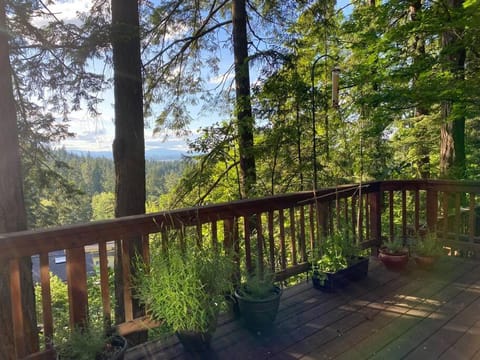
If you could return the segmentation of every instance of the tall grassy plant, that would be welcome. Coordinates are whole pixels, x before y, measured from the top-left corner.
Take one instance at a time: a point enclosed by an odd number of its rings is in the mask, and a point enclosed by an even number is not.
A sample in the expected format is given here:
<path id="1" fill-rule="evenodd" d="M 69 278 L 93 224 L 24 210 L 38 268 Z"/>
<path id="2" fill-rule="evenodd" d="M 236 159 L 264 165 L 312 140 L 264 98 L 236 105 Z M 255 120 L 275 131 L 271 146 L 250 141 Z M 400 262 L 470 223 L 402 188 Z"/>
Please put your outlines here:
<path id="1" fill-rule="evenodd" d="M 183 331 L 208 332 L 215 326 L 218 313 L 225 300 L 225 295 L 231 293 L 233 289 L 231 278 L 233 264 L 230 258 L 211 248 L 202 249 L 197 247 L 188 248 L 182 251 L 174 245 L 165 252 L 159 248 L 151 247 L 150 265 L 138 262 L 138 274 L 134 281 L 137 290 L 138 298 L 146 307 L 148 313 L 153 319 L 165 322 L 175 332 Z"/>

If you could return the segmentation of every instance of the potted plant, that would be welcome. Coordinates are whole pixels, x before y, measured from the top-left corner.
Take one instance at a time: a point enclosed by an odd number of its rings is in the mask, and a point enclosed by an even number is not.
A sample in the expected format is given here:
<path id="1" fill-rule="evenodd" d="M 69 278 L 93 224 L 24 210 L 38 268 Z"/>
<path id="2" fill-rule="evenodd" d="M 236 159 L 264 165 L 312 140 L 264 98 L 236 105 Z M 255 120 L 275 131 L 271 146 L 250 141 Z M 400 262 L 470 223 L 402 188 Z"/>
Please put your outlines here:
<path id="1" fill-rule="evenodd" d="M 369 258 L 366 256 L 361 256 L 361 251 L 347 236 L 340 233 L 336 233 L 327 237 L 321 246 L 319 259 L 313 261 L 312 268 L 312 281 L 314 287 L 324 291 L 330 292 L 345 286 L 351 281 L 355 281 L 364 278 L 368 273 Z"/>
<path id="2" fill-rule="evenodd" d="M 247 276 L 246 280 L 235 292 L 235 297 L 238 303 L 240 313 L 243 318 L 248 329 L 258 332 L 268 330 L 273 324 L 277 314 L 282 293 L 282 289 L 275 285 L 275 274 L 265 267 L 265 271 L 258 271 L 259 267 L 257 266 L 257 270 Z"/>
<path id="3" fill-rule="evenodd" d="M 145 305 L 147 313 L 152 319 L 163 322 L 171 331 L 175 333 L 184 347 L 188 351 L 204 351 L 208 349 L 212 335 L 216 328 L 217 318 L 221 306 L 225 301 L 225 294 L 233 292 L 233 288 L 231 280 L 232 268 L 232 262 L 229 257 L 212 248 L 200 248 L 196 247 L 183 249 L 174 246 L 165 251 L 152 246 L 149 265 L 139 261 L 137 266 L 139 270 L 134 280 L 138 299 Z"/>
<path id="4" fill-rule="evenodd" d="M 403 270 L 406 266 L 408 262 L 409 256 L 409 252 L 403 241 L 399 239 L 392 239 L 384 242 L 380 248 L 378 256 L 379 260 L 384 264 L 387 269 L 395 271 L 399 271 Z"/>
<path id="5" fill-rule="evenodd" d="M 423 237 L 417 237 L 416 241 L 414 244 L 414 259 L 417 265 L 422 268 L 427 269 L 431 269 L 438 258 L 443 252 L 443 248 L 441 244 L 438 240 L 435 232 L 427 232 Z"/>
<path id="6" fill-rule="evenodd" d="M 106 333 L 100 326 L 94 326 L 90 324 L 82 328 L 74 328 L 59 344 L 55 345 L 55 349 L 58 360 L 123 360 L 128 345 L 126 339 L 122 336 L 110 333 Z"/>

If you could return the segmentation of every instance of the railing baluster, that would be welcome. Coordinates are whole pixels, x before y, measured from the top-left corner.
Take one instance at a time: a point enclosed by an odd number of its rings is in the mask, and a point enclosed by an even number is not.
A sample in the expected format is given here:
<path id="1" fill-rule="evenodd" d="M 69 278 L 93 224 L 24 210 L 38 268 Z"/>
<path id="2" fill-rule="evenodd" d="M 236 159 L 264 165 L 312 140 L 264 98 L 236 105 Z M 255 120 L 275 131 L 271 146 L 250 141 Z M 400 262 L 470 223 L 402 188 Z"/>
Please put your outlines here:
<path id="1" fill-rule="evenodd" d="M 428 187 L 427 189 L 426 200 L 427 224 L 429 231 L 437 231 L 438 209 L 438 191 L 433 189 L 433 187 Z"/>
<path id="2" fill-rule="evenodd" d="M 238 285 L 240 281 L 240 257 L 239 250 L 240 250 L 238 234 L 238 222 L 236 218 L 229 218 L 224 220 L 223 224 L 224 226 L 224 243 L 223 245 L 226 253 L 232 255 L 235 265 L 234 273 L 233 278 L 234 285 Z"/>
<path id="3" fill-rule="evenodd" d="M 474 242 L 475 233 L 476 229 L 476 221 L 475 200 L 475 194 L 473 193 L 469 193 L 469 234 L 468 232 L 469 238 L 469 242 L 472 243 Z"/>
<path id="4" fill-rule="evenodd" d="M 41 253 L 39 259 L 40 257 L 40 279 L 41 287 L 42 305 L 43 329 L 45 340 L 45 345 L 47 349 L 52 348 L 53 330 L 52 303 L 50 282 L 49 253 Z"/>
<path id="5" fill-rule="evenodd" d="M 448 203 L 449 193 L 445 192 L 444 191 L 442 198 L 443 221 L 443 233 L 446 239 L 447 237 L 448 239 L 448 220 L 449 214 Z"/>
<path id="6" fill-rule="evenodd" d="M 420 227 L 420 196 L 419 191 L 417 188 L 414 192 L 414 224 L 415 234 L 418 234 Z"/>
<path id="7" fill-rule="evenodd" d="M 252 266 L 251 249 L 251 235 L 250 222 L 248 217 L 244 217 L 243 219 L 244 223 L 244 235 L 245 257 L 245 262 L 246 268 L 249 273 L 253 270 Z"/>
<path id="8" fill-rule="evenodd" d="M 20 276 L 20 259 L 14 259 L 10 261 L 10 291 L 12 311 L 13 329 L 16 353 L 16 358 L 21 358 L 27 355 L 26 350 L 25 337 L 23 332 L 24 330 L 24 319 L 22 305 L 21 274 Z"/>
<path id="9" fill-rule="evenodd" d="M 202 225 L 200 222 L 196 224 L 196 235 L 197 233 L 196 243 L 197 247 L 201 248 L 202 247 L 203 239 L 202 229 Z"/>
<path id="10" fill-rule="evenodd" d="M 218 240 L 217 227 L 217 223 L 216 221 L 212 221 L 211 224 L 211 235 L 212 245 L 214 249 L 217 249 L 218 247 Z"/>
<path id="11" fill-rule="evenodd" d="M 382 213 L 381 204 L 381 196 L 384 196 L 379 191 L 372 193 L 368 194 L 368 198 L 370 211 L 368 216 L 369 222 L 369 226 L 366 228 L 371 230 L 369 230 L 370 237 L 367 237 L 367 240 L 374 240 L 376 245 L 380 247 L 381 239 L 381 211 Z"/>
<path id="12" fill-rule="evenodd" d="M 306 234 L 305 229 L 305 211 L 303 206 L 301 207 L 300 208 L 300 231 L 299 240 L 300 254 L 301 262 L 306 262 L 307 260 L 306 244 L 305 237 Z"/>
<path id="13" fill-rule="evenodd" d="M 355 195 L 352 195 L 351 202 L 351 216 L 352 222 L 351 220 L 352 236 L 352 240 L 355 242 L 357 242 L 357 232 L 356 228 L 357 224 L 356 203 L 356 199 L 359 197 Z"/>
<path id="14" fill-rule="evenodd" d="M 395 236 L 394 221 L 394 193 L 391 189 L 389 192 L 389 240 L 392 242 Z"/>
<path id="15" fill-rule="evenodd" d="M 260 275 L 264 273 L 264 255 L 263 257 L 264 249 L 264 241 L 262 225 L 262 217 L 261 213 L 258 213 L 255 218 L 256 218 L 257 238 L 257 264 L 256 264 L 258 267 L 257 271 Z"/>
<path id="16" fill-rule="evenodd" d="M 365 226 L 365 236 L 364 240 L 369 240 L 370 238 L 370 228 L 371 230 L 370 223 L 370 207 L 369 194 L 365 194 L 365 200 L 364 198 L 365 206 L 365 212 L 364 216 Z"/>
<path id="17" fill-rule="evenodd" d="M 70 326 L 72 329 L 78 326 L 82 327 L 87 323 L 88 311 L 87 279 L 86 267 L 85 250 L 83 246 L 66 250 L 66 257 L 67 261 L 66 266 L 67 280 L 69 300 L 70 318 Z"/>
<path id="18" fill-rule="evenodd" d="M 291 248 L 292 264 L 295 265 L 297 264 L 297 259 L 296 238 L 296 227 L 295 214 L 295 210 L 292 206 L 289 211 L 290 215 L 290 230 Z"/>
<path id="19" fill-rule="evenodd" d="M 310 249 L 312 258 L 316 256 L 316 248 L 315 237 L 316 239 L 315 232 L 315 222 L 314 207 L 311 203 L 309 206 L 309 227 L 310 245 Z"/>
<path id="20" fill-rule="evenodd" d="M 406 190 L 404 189 L 402 189 L 401 196 L 402 194 L 402 199 L 401 197 L 402 203 L 402 216 L 402 239 L 404 239 L 405 240 L 407 236 L 407 197 Z"/>
<path id="21" fill-rule="evenodd" d="M 145 263 L 149 264 L 150 262 L 150 235 L 148 234 L 143 234 L 142 237 L 142 250 L 141 248 L 142 254 L 142 258 Z"/>
<path id="22" fill-rule="evenodd" d="M 281 260 L 280 262 L 281 266 L 281 270 L 285 270 L 286 268 L 286 258 L 285 237 L 285 225 L 284 214 L 283 209 L 279 209 L 279 217 L 280 237 L 280 246 Z"/>
<path id="23" fill-rule="evenodd" d="M 100 277 L 101 295 L 102 298 L 103 316 L 107 326 L 111 324 L 111 311 L 109 282 L 108 263 L 108 259 L 107 246 L 106 242 L 100 242 L 98 246 L 99 250 Z"/>
<path id="24" fill-rule="evenodd" d="M 333 234 L 335 229 L 334 228 L 333 204 L 333 202 L 331 201 L 329 201 L 326 206 L 327 212 L 328 225 L 327 223 L 328 234 Z"/>
<path id="25" fill-rule="evenodd" d="M 348 200 L 346 197 L 343 201 L 344 211 L 343 209 L 344 213 L 343 215 L 345 223 L 344 224 L 345 229 L 342 231 L 345 231 L 347 237 L 350 237 L 349 215 L 349 211 Z M 353 236 L 352 234 L 352 238 L 353 240 Z"/>
<path id="26" fill-rule="evenodd" d="M 168 235 L 168 234 L 167 230 L 162 230 L 161 233 L 161 242 L 162 252 L 165 253 L 167 252 L 169 244 Z"/>
<path id="27" fill-rule="evenodd" d="M 270 269 L 273 273 L 275 270 L 275 252 L 274 231 L 274 215 L 273 211 L 269 211 L 268 214 L 268 228 L 269 238 L 268 236 L 269 242 L 269 257 Z"/>
<path id="28" fill-rule="evenodd" d="M 337 230 L 341 230 L 340 218 L 341 206 L 340 198 L 339 197 L 337 193 L 335 200 L 335 207 L 336 211 L 335 212 L 336 222 L 336 226 Z"/>
<path id="29" fill-rule="evenodd" d="M 130 260 L 130 242 L 125 238 L 120 241 L 121 250 L 122 278 L 122 288 L 124 316 L 124 321 L 127 322 L 133 320 L 134 316 L 133 313 L 133 309 L 131 287 L 130 275 L 131 271 Z"/>
<path id="30" fill-rule="evenodd" d="M 359 238 L 358 242 L 361 244 L 364 240 L 364 238 L 366 234 L 364 236 L 364 228 L 366 231 L 368 225 L 366 223 L 364 227 L 364 218 L 368 219 L 368 214 L 366 210 L 366 209 L 368 205 L 366 201 L 365 202 L 365 197 L 366 195 L 362 193 L 359 197 L 359 211 L 360 209 L 358 216 L 358 224 L 357 229 L 358 227 Z"/>
<path id="31" fill-rule="evenodd" d="M 461 222 L 461 200 L 460 193 L 456 192 L 455 195 L 455 222 L 453 226 L 453 228 L 455 235 L 455 240 L 458 241 L 460 237 L 459 238 L 461 226 L 460 228 Z"/>

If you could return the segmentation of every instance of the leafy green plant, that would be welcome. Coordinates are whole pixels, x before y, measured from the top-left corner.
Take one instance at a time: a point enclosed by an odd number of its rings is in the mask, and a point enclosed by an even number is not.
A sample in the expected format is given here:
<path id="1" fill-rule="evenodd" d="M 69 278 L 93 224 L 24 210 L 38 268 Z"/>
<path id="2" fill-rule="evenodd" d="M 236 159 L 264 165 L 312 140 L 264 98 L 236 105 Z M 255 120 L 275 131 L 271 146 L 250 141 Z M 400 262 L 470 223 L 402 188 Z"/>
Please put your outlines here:
<path id="1" fill-rule="evenodd" d="M 394 239 L 392 240 L 388 240 L 383 242 L 381 247 L 381 251 L 388 254 L 393 255 L 402 255 L 408 252 L 408 251 L 403 242 L 403 240 L 399 239 Z"/>
<path id="2" fill-rule="evenodd" d="M 112 345 L 113 335 L 107 335 L 102 327 L 89 324 L 83 328 L 76 328 L 69 332 L 68 336 L 59 343 L 55 345 L 55 349 L 60 360 L 106 360 L 112 358 L 121 349 Z"/>
<path id="3" fill-rule="evenodd" d="M 55 344 L 64 342 L 69 336 L 69 312 L 68 291 L 67 284 L 60 279 L 57 275 L 50 273 L 51 302 L 54 327 L 53 339 L 48 339 Z M 104 323 L 103 307 L 102 303 L 100 283 L 100 275 L 96 268 L 95 274 L 91 275 L 87 278 L 88 297 L 88 316 L 90 325 L 101 328 Z M 36 310 L 38 320 L 43 318 L 41 285 L 38 282 L 35 286 Z M 113 269 L 108 268 L 110 301 L 113 309 L 115 304 L 114 293 L 114 278 Z M 42 344 L 46 342 L 42 341 Z"/>
<path id="4" fill-rule="evenodd" d="M 327 273 L 334 273 L 346 268 L 354 262 L 362 253 L 358 246 L 351 241 L 347 235 L 337 232 L 326 237 L 320 248 L 320 255 L 313 261 L 312 266 L 313 275 L 323 285 L 327 279 Z"/>
<path id="5" fill-rule="evenodd" d="M 255 271 L 247 276 L 246 280 L 237 290 L 240 295 L 248 299 L 263 299 L 267 298 L 273 294 L 275 287 L 275 274 L 268 267 L 264 267 L 262 274 L 257 271 Z M 260 268 L 257 265 L 256 269 Z"/>
<path id="6" fill-rule="evenodd" d="M 440 242 L 438 241 L 436 233 L 432 232 L 427 232 L 426 235 L 421 238 L 417 238 L 414 244 L 414 250 L 417 255 L 422 256 L 432 256 L 434 257 L 442 255 L 443 251 L 443 248 Z"/>
<path id="7" fill-rule="evenodd" d="M 335 233 L 326 237 L 321 246 L 319 258 L 313 261 L 313 269 L 319 272 L 335 272 L 345 268 L 361 254 L 361 250 L 349 239 L 349 237 L 341 233 Z"/>
<path id="8" fill-rule="evenodd" d="M 231 276 L 233 263 L 229 257 L 212 248 L 201 249 L 197 247 L 187 248 L 182 250 L 174 246 L 163 252 L 160 247 L 151 247 L 150 265 L 137 261 L 138 273 L 134 280 L 138 298 L 146 307 L 147 312 L 153 319 L 163 321 L 174 331 L 209 332 L 214 324 L 221 306 L 225 301 L 225 295 L 232 292 Z"/>

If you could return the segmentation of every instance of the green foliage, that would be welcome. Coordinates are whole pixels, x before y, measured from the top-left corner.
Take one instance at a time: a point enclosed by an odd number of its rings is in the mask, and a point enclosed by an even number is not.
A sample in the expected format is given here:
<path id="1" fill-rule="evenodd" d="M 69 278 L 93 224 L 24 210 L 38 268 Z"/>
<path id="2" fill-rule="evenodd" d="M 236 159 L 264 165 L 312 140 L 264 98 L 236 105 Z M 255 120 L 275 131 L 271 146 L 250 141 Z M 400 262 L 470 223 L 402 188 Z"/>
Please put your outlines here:
<path id="1" fill-rule="evenodd" d="M 413 249 L 416 254 L 422 256 L 432 256 L 436 257 L 443 254 L 443 248 L 435 232 L 427 232 L 424 236 L 420 237 L 420 236 L 417 237 L 413 245 Z"/>
<path id="2" fill-rule="evenodd" d="M 65 340 L 55 345 L 55 349 L 60 360 L 100 360 L 107 359 L 101 354 L 109 350 L 108 349 L 107 344 L 110 338 L 104 334 L 104 330 L 100 327 L 95 327 L 88 324 L 84 329 L 77 328 L 73 329 Z"/>
<path id="3" fill-rule="evenodd" d="M 267 267 L 265 267 L 262 273 L 255 271 L 251 274 L 248 274 L 245 283 L 242 284 L 237 291 L 241 296 L 246 298 L 255 300 L 268 298 L 275 293 L 275 274 Z"/>
<path id="4" fill-rule="evenodd" d="M 51 158 L 46 164 L 52 170 L 47 173 L 31 172 L 26 180 L 26 198 L 28 207 L 29 221 L 31 227 L 46 227 L 56 225 L 61 225 L 113 218 L 115 205 L 114 190 L 115 174 L 113 161 L 106 158 L 74 155 L 62 150 L 58 150 L 51 153 Z M 159 210 L 158 205 L 161 196 L 168 192 L 173 186 L 185 165 L 180 161 L 146 161 L 147 184 L 147 197 L 149 202 L 157 204 L 155 210 Z M 63 186 L 57 186 L 58 181 L 62 181 Z"/>
<path id="5" fill-rule="evenodd" d="M 115 214 L 115 194 L 111 192 L 107 193 L 101 192 L 103 193 L 94 194 L 92 198 L 92 220 L 101 220 L 114 218 Z"/>
<path id="6" fill-rule="evenodd" d="M 51 273 L 50 274 L 50 288 L 51 294 L 52 316 L 54 320 L 54 334 L 53 339 L 49 339 L 55 343 L 59 343 L 65 340 L 69 324 L 69 308 L 67 284 L 62 281 L 59 277 Z M 40 284 L 35 284 L 35 293 L 36 305 L 37 319 L 42 319 L 41 287 Z"/>
<path id="7" fill-rule="evenodd" d="M 345 268 L 360 255 L 361 252 L 357 246 L 353 243 L 349 237 L 344 234 L 338 232 L 328 236 L 322 243 L 320 249 L 319 258 L 315 259 L 313 265 L 313 271 L 318 273 L 335 272 Z"/>
<path id="8" fill-rule="evenodd" d="M 139 260 L 137 264 L 138 272 L 134 282 L 140 302 L 146 306 L 147 312 L 153 319 L 163 321 L 174 331 L 188 331 L 207 332 L 216 322 L 217 315 L 225 299 L 225 295 L 231 293 L 232 289 L 231 277 L 233 264 L 230 258 L 221 254 L 216 249 L 188 247 L 182 251 L 179 247 L 171 246 L 165 254 L 160 247 L 151 246 L 150 264 L 144 264 Z"/>
<path id="9" fill-rule="evenodd" d="M 50 272 L 50 281 L 51 301 L 54 332 L 52 342 L 55 344 L 61 344 L 67 341 L 70 336 L 69 321 L 69 310 L 68 291 L 67 284 L 54 274 Z M 87 279 L 89 309 L 89 327 L 91 331 L 99 331 L 104 328 L 104 319 L 100 285 L 100 276 L 98 271 L 94 274 L 90 275 Z M 42 319 L 41 284 L 35 284 L 35 292 L 37 319 Z M 114 282 L 113 269 L 109 269 L 109 291 L 112 310 L 115 306 L 114 291 Z M 77 336 L 73 335 L 74 339 Z"/>
<path id="10" fill-rule="evenodd" d="M 386 253 L 389 254 L 394 255 L 398 255 L 407 253 L 408 251 L 405 245 L 403 240 L 398 238 L 393 238 L 395 239 L 390 239 L 383 242 L 381 247 L 380 249 Z"/>

